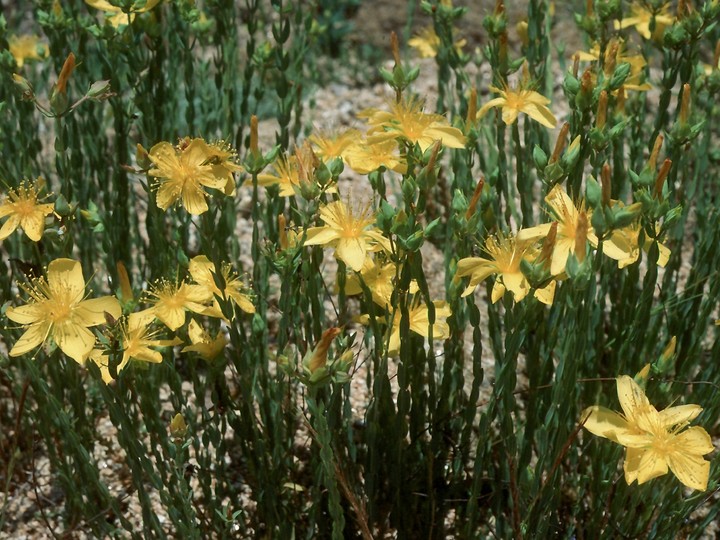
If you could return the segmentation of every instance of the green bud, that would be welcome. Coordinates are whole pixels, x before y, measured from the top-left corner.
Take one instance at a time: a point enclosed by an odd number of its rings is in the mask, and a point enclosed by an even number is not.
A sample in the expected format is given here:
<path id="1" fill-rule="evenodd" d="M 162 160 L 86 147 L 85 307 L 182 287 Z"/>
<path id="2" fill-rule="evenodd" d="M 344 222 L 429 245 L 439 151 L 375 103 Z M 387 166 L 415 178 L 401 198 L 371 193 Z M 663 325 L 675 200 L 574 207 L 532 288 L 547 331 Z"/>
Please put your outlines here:
<path id="1" fill-rule="evenodd" d="M 548 156 L 540 146 L 535 145 L 533 152 L 533 159 L 538 170 L 543 170 L 547 165 L 548 160 Z"/>
<path id="2" fill-rule="evenodd" d="M 602 188 L 598 182 L 591 176 L 587 178 L 586 189 L 586 198 L 590 206 L 594 208 L 598 208 L 601 204 L 602 198 Z"/>

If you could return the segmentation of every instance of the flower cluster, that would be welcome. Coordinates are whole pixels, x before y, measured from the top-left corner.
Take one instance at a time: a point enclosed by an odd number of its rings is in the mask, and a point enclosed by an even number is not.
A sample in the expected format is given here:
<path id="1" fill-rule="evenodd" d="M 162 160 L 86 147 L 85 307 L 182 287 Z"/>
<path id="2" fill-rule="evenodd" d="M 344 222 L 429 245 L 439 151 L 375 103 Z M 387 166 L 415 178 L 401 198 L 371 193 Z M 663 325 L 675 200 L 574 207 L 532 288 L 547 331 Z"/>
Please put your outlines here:
<path id="1" fill-rule="evenodd" d="M 123 315 L 120 302 L 114 296 L 86 299 L 86 286 L 80 263 L 70 259 L 56 259 L 48 265 L 47 276 L 33 280 L 29 286 L 22 286 L 31 298 L 26 305 L 7 308 L 7 318 L 24 326 L 25 332 L 10 351 L 10 356 L 18 356 L 31 351 L 50 338 L 63 353 L 83 366 L 89 358 L 99 366 L 104 382 L 110 382 L 133 360 L 155 363 L 162 362 L 162 355 L 156 348 L 179 345 L 185 342 L 177 336 L 171 339 L 157 338 L 161 330 L 156 321 L 174 333 L 186 324 L 186 311 L 227 321 L 233 317 L 233 305 L 246 313 L 254 313 L 255 308 L 243 282 L 235 275 L 227 264 L 221 265 L 220 280 L 216 279 L 215 266 L 207 257 L 201 255 L 191 259 L 189 271 L 193 282 L 159 282 L 145 294 L 150 307 Z M 193 352 L 210 361 L 220 354 L 228 341 L 221 332 L 212 338 L 197 320 L 192 319 L 187 328 L 189 343 L 181 352 Z M 110 324 L 110 336 L 100 340 L 88 329 L 103 324 Z M 132 307 L 133 302 L 124 297 L 131 295 L 129 284 L 122 286 L 124 306 Z M 217 285 L 218 281 L 225 285 L 221 290 Z"/>
<path id="2" fill-rule="evenodd" d="M 597 248 L 600 241 L 591 226 L 593 209 L 586 208 L 583 200 L 576 204 L 560 186 L 555 186 L 545 198 L 552 221 L 544 224 L 519 230 L 516 235 L 488 237 L 484 248 L 488 257 L 469 257 L 459 261 L 455 279 L 470 276 L 470 282 L 463 295 L 471 294 L 479 284 L 492 274 L 498 276 L 492 292 L 492 302 L 498 301 L 508 289 L 516 301 L 521 301 L 532 288 L 522 268 L 523 260 L 530 265 L 541 265 L 547 269 L 547 278 L 560 281 L 566 277 L 566 266 L 572 254 L 580 264 L 586 259 L 588 249 Z M 637 261 L 641 250 L 648 250 L 653 241 L 646 238 L 640 244 L 641 230 L 639 219 L 634 219 L 629 225 L 615 229 L 602 243 L 602 253 L 618 262 L 618 266 L 622 268 Z M 552 304 L 556 282 L 546 280 L 533 293 L 542 303 Z M 668 262 L 670 250 L 658 242 L 659 254 L 658 263 L 662 268 Z M 611 200 L 612 205 L 624 210 L 622 203 Z M 628 207 L 626 211 L 632 214 L 635 209 Z M 542 241 L 542 248 L 537 244 Z"/>

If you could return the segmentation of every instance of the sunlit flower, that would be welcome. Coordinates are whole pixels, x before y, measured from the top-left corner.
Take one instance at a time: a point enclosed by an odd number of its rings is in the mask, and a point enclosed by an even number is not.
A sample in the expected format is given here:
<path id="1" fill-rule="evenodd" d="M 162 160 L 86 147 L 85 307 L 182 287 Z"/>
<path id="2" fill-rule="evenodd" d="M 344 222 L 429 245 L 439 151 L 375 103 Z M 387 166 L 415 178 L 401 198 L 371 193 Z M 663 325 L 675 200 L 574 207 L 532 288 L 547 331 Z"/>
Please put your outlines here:
<path id="1" fill-rule="evenodd" d="M 552 129 L 556 126 L 557 120 L 547 106 L 551 101 L 537 92 L 527 89 L 514 89 L 507 87 L 502 89 L 491 86 L 490 89 L 494 92 L 500 94 L 500 97 L 492 99 L 481 107 L 477 114 L 477 119 L 482 118 L 492 107 L 501 107 L 502 111 L 502 118 L 506 125 L 510 125 L 517 121 L 519 113 L 524 113 L 544 126 Z"/>
<path id="2" fill-rule="evenodd" d="M 19 226 L 25 233 L 32 241 L 37 242 L 41 239 L 44 231 L 46 217 L 53 214 L 54 205 L 49 203 L 38 203 L 38 196 L 44 187 L 44 181 L 41 177 L 34 182 L 23 182 L 18 188 L 9 190 L 7 197 L 0 204 L 0 219 L 8 218 L 0 229 L 0 241 L 4 240 L 14 232 Z"/>
<path id="3" fill-rule="evenodd" d="M 19 36 L 11 35 L 8 39 L 9 50 L 19 68 L 22 68 L 26 60 L 39 60 L 48 55 L 48 46 L 40 42 L 38 37 L 34 35 L 25 35 Z"/>
<path id="4" fill-rule="evenodd" d="M 118 300 L 112 296 L 85 300 L 86 283 L 84 279 L 80 262 L 69 259 L 57 259 L 51 262 L 47 270 L 47 277 L 34 280 L 30 286 L 21 286 L 32 298 L 27 305 L 7 308 L 7 318 L 26 327 L 26 331 L 9 352 L 10 356 L 17 356 L 27 353 L 40 345 L 50 336 L 60 349 L 68 356 L 82 365 L 95 344 L 95 335 L 88 328 L 106 323 L 106 313 L 115 318 L 120 317 L 121 309 Z"/>
<path id="5" fill-rule="evenodd" d="M 421 58 L 432 58 L 436 57 L 441 43 L 440 39 L 432 26 L 428 26 L 421 29 L 416 36 L 408 40 L 408 45 L 416 49 L 419 53 Z M 458 53 L 466 43 L 466 39 L 461 39 L 454 42 L 454 47 Z"/>
<path id="6" fill-rule="evenodd" d="M 392 294 L 395 289 L 396 265 L 391 262 L 383 262 L 379 260 L 368 257 L 358 275 L 354 272 L 348 273 L 346 277 L 345 292 L 348 295 L 363 294 L 363 290 L 360 279 L 370 291 L 374 302 L 383 307 L 390 303 Z M 409 292 L 413 293 L 418 290 L 416 282 L 412 280 Z"/>
<path id="7" fill-rule="evenodd" d="M 188 335 L 192 344 L 183 348 L 181 352 L 195 352 L 205 360 L 210 361 L 214 360 L 218 355 L 222 353 L 228 342 L 224 334 L 220 330 L 214 339 L 199 323 L 197 323 L 194 319 L 190 321 L 188 328 Z"/>
<path id="8" fill-rule="evenodd" d="M 255 313 L 255 308 L 250 298 L 246 292 L 246 286 L 233 272 L 231 267 L 227 263 L 222 264 L 221 275 L 225 288 L 221 291 L 216 283 L 215 266 L 205 255 L 193 257 L 189 265 L 189 272 L 197 285 L 204 288 L 208 296 L 213 299 L 213 306 L 207 309 L 204 314 L 215 317 L 223 317 L 218 298 L 225 298 L 233 302 L 243 311 L 247 313 Z"/>
<path id="9" fill-rule="evenodd" d="M 496 237 L 488 237 L 485 243 L 485 249 L 489 258 L 475 257 L 464 258 L 458 261 L 456 278 L 470 276 L 469 284 L 462 294 L 463 297 L 472 293 L 478 285 L 491 275 L 498 275 L 492 291 L 492 303 L 496 302 L 509 290 L 513 295 L 514 300 L 518 302 L 525 298 L 531 287 L 520 266 L 523 259 L 535 254 L 535 250 L 531 246 L 529 242 L 520 241 L 514 236 L 500 235 Z M 545 288 L 535 291 L 535 296 L 545 304 L 552 304 L 555 288 L 555 282 L 551 281 Z"/>
<path id="10" fill-rule="evenodd" d="M 703 409 L 697 405 L 686 405 L 671 407 L 658 412 L 649 402 L 644 392 L 630 376 L 622 376 L 617 379 L 617 390 L 623 415 L 600 406 L 593 406 L 583 412 L 584 427 L 592 433 L 609 439 L 626 447 L 626 453 L 623 466 L 626 481 L 629 485 L 636 480 L 640 484 L 667 473 L 669 468 L 684 485 L 701 491 L 707 488 L 710 465 L 702 456 L 715 450 L 710 437 L 703 428 L 696 426 L 684 429 Z"/>
<path id="11" fill-rule="evenodd" d="M 444 146 L 452 148 L 464 148 L 465 142 L 465 137 L 459 129 L 452 127 L 442 115 L 426 113 L 422 110 L 422 103 L 416 100 L 410 99 L 399 102 L 395 102 L 390 105 L 391 111 L 384 111 L 376 109 L 368 109 L 358 114 L 358 117 L 366 117 L 371 127 L 368 133 L 368 141 L 372 144 L 390 139 L 401 138 L 412 144 L 418 144 L 423 153 L 437 141 L 440 140 Z"/>
<path id="12" fill-rule="evenodd" d="M 130 360 L 142 361 L 152 363 L 161 363 L 163 358 L 161 353 L 154 348 L 161 347 L 167 347 L 177 345 L 183 342 L 177 338 L 171 340 L 163 339 L 156 339 L 157 331 L 151 329 L 151 323 L 155 317 L 152 312 L 147 310 L 130 314 L 122 325 L 122 341 L 120 351 L 122 355 L 116 368 L 116 375 L 127 366 Z M 114 378 L 110 369 L 110 350 L 93 349 L 89 356 L 99 367 L 104 382 L 109 384 Z"/>
<path id="13" fill-rule="evenodd" d="M 212 166 L 213 175 L 219 178 L 224 178 L 226 183 L 223 190 L 225 195 L 232 196 L 235 194 L 235 182 L 234 173 L 242 171 L 244 169 L 235 161 L 237 156 L 235 150 L 223 141 L 217 141 L 206 145 L 207 156 L 205 162 Z M 188 145 L 193 141 L 187 138 Z"/>
<path id="14" fill-rule="evenodd" d="M 193 215 L 199 215 L 208 210 L 205 193 L 203 186 L 225 191 L 228 181 L 227 174 L 218 177 L 217 173 L 225 168 L 209 162 L 209 157 L 213 155 L 214 150 L 210 148 L 206 142 L 201 139 L 194 139 L 188 144 L 177 148 L 167 142 L 161 142 L 152 147 L 149 153 L 149 158 L 156 167 L 149 170 L 149 174 L 158 178 L 157 201 L 157 206 L 165 210 L 180 200 L 187 211 Z"/>
<path id="15" fill-rule="evenodd" d="M 392 139 L 383 141 L 359 139 L 348 147 L 344 152 L 343 156 L 347 164 L 356 172 L 360 174 L 367 174 L 382 167 L 404 174 L 407 170 L 407 164 L 404 158 L 399 155 L 399 146 L 396 140 Z"/>
<path id="16" fill-rule="evenodd" d="M 88 5 L 94 8 L 105 12 L 110 15 L 107 20 L 110 24 L 116 28 L 122 25 L 132 24 L 136 14 L 143 13 L 149 11 L 155 7 L 162 0 L 155 0 L 137 1 L 133 4 L 128 12 L 123 12 L 122 8 L 112 4 L 106 0 L 84 0 Z"/>
<path id="17" fill-rule="evenodd" d="M 196 313 L 203 314 L 208 310 L 206 303 L 213 298 L 208 292 L 206 287 L 189 284 L 183 281 L 179 283 L 164 281 L 160 281 L 147 292 L 153 306 L 148 310 L 170 329 L 175 330 L 184 324 L 186 319 L 186 311 L 191 311 Z"/>
<path id="18" fill-rule="evenodd" d="M 258 185 L 262 186 L 279 185 L 279 195 L 282 197 L 288 197 L 295 196 L 296 192 L 296 188 L 299 188 L 299 181 L 298 170 L 295 156 L 286 156 L 282 155 L 272 164 L 276 174 L 265 173 L 257 174 Z"/>
<path id="19" fill-rule="evenodd" d="M 349 129 L 335 135 L 314 134 L 309 137 L 309 140 L 316 149 L 317 156 L 326 161 L 336 158 L 340 158 L 344 156 L 344 151 L 358 140 L 362 138 L 361 133 L 355 129 Z"/>
<path id="20" fill-rule="evenodd" d="M 430 336 L 430 327 L 428 311 L 428 307 L 421 300 L 419 296 L 415 296 L 408 311 L 410 330 L 426 338 Z M 435 321 L 432 326 L 433 339 L 443 340 L 448 338 L 450 334 L 450 329 L 445 319 L 452 314 L 450 307 L 443 301 L 434 301 L 435 311 Z M 400 309 L 396 309 L 390 330 L 388 350 L 388 354 L 393 354 L 398 352 L 400 348 L 400 333 L 401 313 Z"/>
<path id="21" fill-rule="evenodd" d="M 577 253 L 576 244 L 580 242 L 588 242 L 595 248 L 598 244 L 598 239 L 592 229 L 587 226 L 591 219 L 592 213 L 591 209 L 586 209 L 583 201 L 577 207 L 560 185 L 556 185 L 545 198 L 552 216 L 558 223 L 554 249 L 552 255 L 550 272 L 553 276 L 557 276 L 564 272 L 567 261 L 571 253 Z M 552 224 L 548 223 L 521 230 L 518 233 L 518 240 L 534 241 L 547 236 Z M 613 259 L 618 260 L 624 260 L 632 255 L 615 244 L 611 237 L 603 243 L 603 253 Z M 582 253 L 585 247 L 580 247 Z"/>
<path id="22" fill-rule="evenodd" d="M 642 248 L 639 245 L 639 239 L 642 228 L 640 222 L 635 222 L 627 227 L 613 231 L 610 237 L 610 241 L 613 245 L 618 247 L 621 251 L 628 254 L 628 256 L 618 260 L 618 268 L 624 268 L 636 262 L 639 258 L 640 250 L 648 251 L 654 240 L 645 236 Z M 665 267 L 671 254 L 671 250 L 658 241 L 658 246 L 659 254 L 657 264 L 661 267 Z"/>
<path id="23" fill-rule="evenodd" d="M 650 24 L 653 17 L 653 13 L 638 1 L 632 3 L 631 8 L 631 15 L 619 21 L 615 21 L 615 29 L 624 29 L 633 26 L 644 39 L 650 39 L 654 36 L 661 36 L 667 26 L 672 25 L 674 21 L 674 17 L 670 14 L 669 7 L 669 2 L 664 4 L 659 11 L 655 15 L 655 29 L 651 34 Z"/>
<path id="24" fill-rule="evenodd" d="M 320 217 L 326 225 L 308 229 L 304 245 L 324 245 L 335 248 L 335 256 L 357 272 L 361 270 L 368 251 L 380 249 L 390 250 L 389 242 L 380 232 L 377 228 L 371 226 L 375 221 L 375 215 L 367 209 L 355 215 L 349 207 L 341 201 L 336 201 L 328 204 L 320 209 Z"/>

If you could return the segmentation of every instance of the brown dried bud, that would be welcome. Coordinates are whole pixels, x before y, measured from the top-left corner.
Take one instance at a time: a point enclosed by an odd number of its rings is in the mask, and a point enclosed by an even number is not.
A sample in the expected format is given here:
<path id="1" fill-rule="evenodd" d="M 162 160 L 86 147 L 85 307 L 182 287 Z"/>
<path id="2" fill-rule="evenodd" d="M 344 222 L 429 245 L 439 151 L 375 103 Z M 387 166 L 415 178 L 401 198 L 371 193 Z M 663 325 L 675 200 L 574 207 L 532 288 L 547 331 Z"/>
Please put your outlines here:
<path id="1" fill-rule="evenodd" d="M 555 146 L 552 154 L 550 158 L 549 163 L 555 163 L 559 158 L 565 148 L 566 140 L 569 130 L 569 123 L 565 122 L 562 126 L 557 138 Z"/>
<path id="2" fill-rule="evenodd" d="M 466 221 L 469 221 L 475 213 L 477 208 L 477 205 L 481 196 L 485 181 L 485 177 L 481 177 L 478 182 L 475 189 L 469 205 L 467 210 L 465 216 Z"/>

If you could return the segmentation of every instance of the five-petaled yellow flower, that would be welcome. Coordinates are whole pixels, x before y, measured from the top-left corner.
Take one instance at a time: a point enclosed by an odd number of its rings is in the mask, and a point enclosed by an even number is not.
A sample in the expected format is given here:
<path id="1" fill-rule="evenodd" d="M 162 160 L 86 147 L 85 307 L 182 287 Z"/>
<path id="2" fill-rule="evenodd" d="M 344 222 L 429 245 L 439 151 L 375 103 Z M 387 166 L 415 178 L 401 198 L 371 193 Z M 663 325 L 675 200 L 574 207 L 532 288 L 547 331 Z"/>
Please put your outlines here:
<path id="1" fill-rule="evenodd" d="M 183 325 L 186 319 L 186 311 L 191 311 L 200 314 L 206 314 L 208 307 L 206 303 L 210 301 L 212 297 L 204 286 L 189 284 L 183 281 L 179 283 L 164 281 L 160 281 L 147 293 L 149 297 L 154 298 L 152 307 L 144 311 L 149 311 L 170 329 L 175 330 Z"/>
<path id="2" fill-rule="evenodd" d="M 437 141 L 441 141 L 442 145 L 451 148 L 464 148 L 466 139 L 460 130 L 449 125 L 448 121 L 442 115 L 423 112 L 422 103 L 416 100 L 410 99 L 390 104 L 390 112 L 376 109 L 369 109 L 359 113 L 357 117 L 366 117 L 371 127 L 368 133 L 368 143 L 373 144 L 380 142 L 399 138 L 407 140 L 411 144 L 417 144 L 423 153 Z"/>
<path id="3" fill-rule="evenodd" d="M 536 254 L 536 250 L 527 242 L 519 240 L 514 236 L 499 235 L 495 237 L 488 237 L 485 243 L 485 250 L 490 258 L 476 257 L 465 258 L 458 261 L 456 277 L 470 276 L 470 283 L 462 294 L 463 297 L 472 293 L 480 283 L 493 274 L 498 276 L 492 289 L 492 303 L 496 302 L 509 290 L 513 295 L 514 300 L 518 302 L 525 298 L 531 287 L 521 268 L 521 260 L 530 259 Z M 535 291 L 535 298 L 548 305 L 552 304 L 556 285 L 554 280 L 547 285 Z"/>
<path id="4" fill-rule="evenodd" d="M 585 253 L 585 243 L 589 242 L 591 246 L 597 247 L 598 239 L 592 229 L 588 227 L 592 214 L 591 210 L 585 208 L 584 202 L 580 202 L 577 207 L 568 194 L 557 184 L 545 198 L 552 216 L 558 223 L 556 240 L 552 256 L 550 272 L 554 277 L 563 273 L 568 259 L 571 253 L 579 253 L 576 244 L 581 243 L 580 252 Z M 552 224 L 548 223 L 529 228 L 521 229 L 518 233 L 518 239 L 522 240 L 531 241 L 547 236 Z M 616 245 L 612 237 L 603 243 L 603 253 L 614 260 L 622 261 L 628 259 L 633 254 Z"/>
<path id="5" fill-rule="evenodd" d="M 429 337 L 430 333 L 429 313 L 427 305 L 421 301 L 420 296 L 415 296 L 412 301 L 408 313 L 410 330 L 424 337 Z M 451 308 L 443 301 L 432 301 L 435 308 L 435 320 L 432 326 L 433 339 L 444 340 L 450 336 L 450 329 L 446 318 L 452 315 Z M 390 332 L 388 348 L 388 354 L 396 354 L 400 349 L 400 335 L 401 313 L 400 309 L 396 309 L 394 315 Z"/>
<path id="6" fill-rule="evenodd" d="M 153 348 L 178 345 L 182 342 L 177 338 L 170 340 L 156 339 L 157 330 L 151 330 L 151 323 L 155 317 L 152 312 L 147 310 L 130 314 L 122 327 L 122 356 L 116 368 L 116 374 L 126 367 L 130 360 L 142 361 L 152 363 L 162 363 L 162 354 Z M 88 357 L 100 367 L 103 382 L 108 383 L 115 379 L 110 371 L 110 362 L 109 351 L 98 349 L 93 349 Z"/>
<path id="7" fill-rule="evenodd" d="M 189 272 L 197 285 L 205 289 L 208 297 L 213 299 L 213 306 L 205 310 L 204 314 L 215 317 L 223 318 L 218 298 L 224 298 L 233 302 L 243 311 L 247 313 L 255 313 L 255 308 L 249 296 L 244 292 L 246 288 L 244 284 L 232 271 L 231 267 L 224 263 L 221 268 L 221 278 L 225 286 L 222 292 L 215 282 L 215 264 L 203 255 L 195 257 L 190 261 Z"/>
<path id="8" fill-rule="evenodd" d="M 710 465 L 702 456 L 715 450 L 710 437 L 702 427 L 695 426 L 683 429 L 703 411 L 699 405 L 673 406 L 658 412 L 649 402 L 644 392 L 630 376 L 622 376 L 617 379 L 617 390 L 623 415 L 600 406 L 591 406 L 582 413 L 584 427 L 592 433 L 609 439 L 626 447 L 626 453 L 623 467 L 627 483 L 637 482 L 642 484 L 671 470 L 684 485 L 701 491 L 707 488 Z"/>
<path id="9" fill-rule="evenodd" d="M 0 241 L 4 240 L 14 232 L 19 226 L 25 233 L 32 241 L 37 242 L 41 239 L 44 231 L 46 217 L 53 214 L 53 204 L 47 203 L 38 203 L 38 196 L 44 185 L 43 178 L 38 178 L 34 183 L 24 182 L 17 188 L 9 191 L 7 198 L 0 205 L 0 219 L 8 218 L 0 229 Z"/>
<path id="10" fill-rule="evenodd" d="M 326 245 L 335 248 L 335 256 L 357 272 L 361 271 L 368 252 L 373 250 L 384 249 L 390 252 L 390 244 L 377 228 L 371 226 L 375 220 L 375 216 L 367 210 L 355 215 L 347 205 L 341 201 L 336 201 L 328 204 L 320 209 L 320 217 L 326 225 L 308 229 L 304 245 Z"/>
<path id="11" fill-rule="evenodd" d="M 507 87 L 502 89 L 491 86 L 490 90 L 501 95 L 492 99 L 481 107 L 477 114 L 477 119 L 482 118 L 492 107 L 501 107 L 502 111 L 502 118 L 506 125 L 510 125 L 516 122 L 519 113 L 524 113 L 544 126 L 552 129 L 556 126 L 557 120 L 547 106 L 550 104 L 550 100 L 535 91 L 527 89 L 514 89 Z"/>
<path id="12" fill-rule="evenodd" d="M 60 349 L 68 356 L 82 365 L 95 344 L 95 335 L 88 328 L 106 323 L 106 313 L 116 319 L 121 315 L 121 308 L 117 299 L 113 296 L 90 299 L 85 299 L 86 284 L 84 279 L 80 262 L 69 259 L 57 259 L 51 262 L 47 270 L 47 277 L 35 279 L 30 286 L 23 287 L 32 299 L 27 305 L 8 308 L 7 315 L 9 319 L 26 327 L 26 331 L 9 352 L 10 356 L 17 356 L 27 353 L 40 345 L 50 336 Z"/>
<path id="13" fill-rule="evenodd" d="M 9 50 L 19 68 L 22 68 L 26 60 L 39 60 L 46 56 L 48 51 L 47 45 L 41 43 L 38 37 L 33 35 L 25 35 L 19 36 L 11 35 L 8 39 Z"/>
<path id="14" fill-rule="evenodd" d="M 208 210 L 207 194 L 202 187 L 214 188 L 226 192 L 228 184 L 228 174 L 232 174 L 227 167 L 227 163 L 217 163 L 219 148 L 210 146 L 203 139 L 192 139 L 188 144 L 186 140 L 177 148 L 167 142 L 161 142 L 152 147 L 149 153 L 149 158 L 156 167 L 149 169 L 149 174 L 158 178 L 156 201 L 158 208 L 166 210 L 180 199 L 187 212 L 193 215 L 200 215 Z"/>

